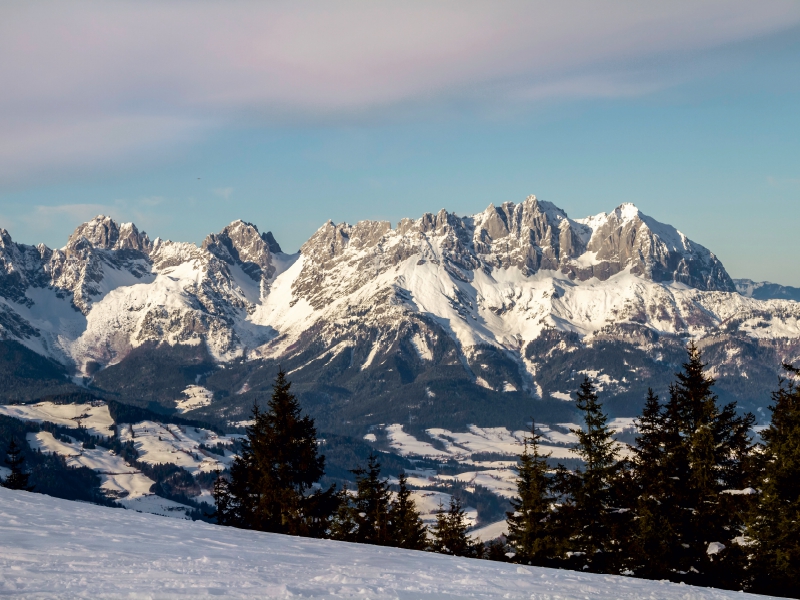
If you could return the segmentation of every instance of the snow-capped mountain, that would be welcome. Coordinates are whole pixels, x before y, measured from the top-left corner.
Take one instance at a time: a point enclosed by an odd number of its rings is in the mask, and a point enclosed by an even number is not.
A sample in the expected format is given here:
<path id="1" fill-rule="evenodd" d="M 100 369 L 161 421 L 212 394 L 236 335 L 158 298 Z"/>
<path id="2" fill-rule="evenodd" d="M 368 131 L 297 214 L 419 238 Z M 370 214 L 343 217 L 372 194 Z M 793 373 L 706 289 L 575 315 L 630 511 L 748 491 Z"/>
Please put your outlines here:
<path id="1" fill-rule="evenodd" d="M 737 291 L 741 294 L 748 297 L 764 300 L 769 299 L 786 299 L 800 302 L 800 288 L 789 286 L 785 286 L 768 282 L 755 282 L 749 279 L 735 279 L 734 281 Z"/>
<path id="2" fill-rule="evenodd" d="M 623 414 L 646 380 L 657 384 L 677 368 L 686 336 L 698 339 L 723 387 L 725 377 L 747 378 L 754 387 L 730 385 L 732 396 L 753 401 L 768 379 L 771 386 L 781 360 L 797 358 L 800 345 L 800 303 L 786 300 L 760 300 L 740 294 L 716 255 L 673 228 L 646 216 L 630 203 L 589 218 L 573 220 L 557 207 L 532 196 L 519 204 L 507 203 L 464 218 L 445 211 L 402 221 L 393 229 L 389 222 L 363 221 L 354 225 L 326 223 L 294 255 L 284 254 L 272 235 L 240 220 L 207 237 L 202 245 L 150 239 L 132 224 L 118 224 L 102 215 L 79 227 L 61 250 L 15 244 L 6 230 L 0 230 L 0 333 L 89 376 L 101 369 L 97 385 L 106 385 L 135 348 L 191 346 L 227 368 L 225 375 L 209 374 L 209 384 L 227 404 L 202 407 L 207 414 L 225 412 L 270 378 L 257 374 L 262 366 L 282 364 L 314 402 L 345 424 L 392 410 L 410 420 L 428 421 L 443 405 L 442 397 L 467 397 L 479 402 L 462 416 L 481 414 L 478 404 L 514 400 L 522 411 L 534 397 L 555 407 L 569 397 L 577 373 L 590 373 L 611 397 L 620 399 Z M 354 401 L 367 387 L 371 398 Z"/>

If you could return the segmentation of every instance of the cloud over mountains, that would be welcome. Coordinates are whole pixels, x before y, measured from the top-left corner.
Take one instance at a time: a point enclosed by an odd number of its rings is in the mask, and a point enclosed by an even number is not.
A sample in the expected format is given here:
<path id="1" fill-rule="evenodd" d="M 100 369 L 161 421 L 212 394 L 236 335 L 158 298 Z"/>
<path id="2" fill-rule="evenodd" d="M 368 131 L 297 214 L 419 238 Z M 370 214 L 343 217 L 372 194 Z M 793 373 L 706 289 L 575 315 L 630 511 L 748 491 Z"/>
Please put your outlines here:
<path id="1" fill-rule="evenodd" d="M 387 118 L 456 106 L 482 111 L 517 110 L 540 100 L 580 97 L 616 97 L 645 94 L 689 77 L 686 65 L 703 53 L 724 45 L 783 30 L 800 23 L 800 4 L 786 0 L 758 2 L 706 0 L 658 4 L 631 2 L 407 2 L 366 4 L 354 2 L 266 3 L 238 2 L 76 2 L 67 4 L 29 3 L 0 8 L 0 139 L 0 183 L 24 179 L 56 169 L 78 169 L 142 155 L 169 144 L 190 143 L 217 129 L 237 124 L 319 123 Z"/>

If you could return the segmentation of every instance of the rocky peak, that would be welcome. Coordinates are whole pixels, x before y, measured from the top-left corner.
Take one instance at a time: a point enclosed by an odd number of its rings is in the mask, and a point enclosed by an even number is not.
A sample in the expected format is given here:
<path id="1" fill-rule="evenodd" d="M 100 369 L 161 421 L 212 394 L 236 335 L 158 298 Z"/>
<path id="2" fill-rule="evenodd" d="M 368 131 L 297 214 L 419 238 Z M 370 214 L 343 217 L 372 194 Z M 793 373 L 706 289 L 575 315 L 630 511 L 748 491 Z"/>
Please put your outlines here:
<path id="1" fill-rule="evenodd" d="M 218 234 L 210 234 L 204 241 L 202 247 L 228 264 L 239 264 L 248 275 L 255 281 L 259 281 L 263 278 L 269 278 L 274 274 L 275 268 L 272 264 L 272 253 L 281 252 L 280 247 L 270 232 L 260 234 L 256 225 L 238 220 L 227 226 Z"/>
<path id="2" fill-rule="evenodd" d="M 139 232 L 136 226 L 132 223 L 124 223 L 120 225 L 111 218 L 103 215 L 99 215 L 78 227 L 69 238 L 65 250 L 66 256 L 70 258 L 87 250 L 94 248 L 106 250 L 133 250 L 147 254 L 153 246 L 145 232 Z"/>

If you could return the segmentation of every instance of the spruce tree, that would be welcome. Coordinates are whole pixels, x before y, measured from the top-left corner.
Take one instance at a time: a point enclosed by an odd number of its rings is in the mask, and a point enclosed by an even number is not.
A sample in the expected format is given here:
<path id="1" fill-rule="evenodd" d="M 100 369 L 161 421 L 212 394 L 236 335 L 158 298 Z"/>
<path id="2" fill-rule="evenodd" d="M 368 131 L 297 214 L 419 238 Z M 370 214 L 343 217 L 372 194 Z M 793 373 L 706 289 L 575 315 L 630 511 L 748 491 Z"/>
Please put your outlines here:
<path id="1" fill-rule="evenodd" d="M 794 597 L 800 597 L 800 476 L 800 388 L 795 381 L 781 379 L 777 392 L 773 392 L 772 418 L 770 425 L 761 435 L 764 441 L 763 454 L 763 470 L 760 483 L 761 493 L 758 504 L 751 514 L 748 525 L 748 534 L 754 544 L 749 549 L 754 557 L 751 567 L 752 589 L 760 593 Z M 800 375 L 800 369 L 789 365 L 783 365 L 790 377 Z"/>
<path id="2" fill-rule="evenodd" d="M 12 472 L 2 482 L 2 486 L 6 488 L 16 490 L 33 491 L 33 486 L 29 486 L 29 474 L 24 471 L 24 457 L 22 453 L 22 448 L 17 444 L 15 439 L 12 438 L 6 451 L 7 455 L 5 462 Z"/>
<path id="3" fill-rule="evenodd" d="M 421 518 L 411 494 L 411 490 L 407 489 L 407 478 L 404 472 L 399 474 L 398 481 L 398 491 L 389 508 L 389 545 L 408 549 L 423 550 L 427 545 L 427 529 Z"/>
<path id="4" fill-rule="evenodd" d="M 308 415 L 303 416 L 297 399 L 290 391 L 290 383 L 281 369 L 276 378 L 267 411 L 263 413 L 255 403 L 252 413 L 253 424 L 248 427 L 242 450 L 231 466 L 231 477 L 228 485 L 230 512 L 230 524 L 257 530 L 321 538 L 327 531 L 331 514 L 336 510 L 336 494 L 333 486 L 326 491 L 309 492 L 324 473 L 324 457 L 318 454 L 316 431 L 313 421 Z"/>
<path id="5" fill-rule="evenodd" d="M 752 414 L 738 415 L 735 402 L 719 408 L 713 388 L 715 380 L 706 374 L 700 351 L 692 341 L 687 350 L 688 358 L 670 391 L 670 398 L 667 406 L 668 462 L 669 476 L 675 483 L 670 490 L 677 509 L 669 515 L 672 519 L 674 573 L 684 575 L 675 578 L 695 583 L 723 587 L 738 587 L 745 554 L 735 541 L 741 537 L 749 498 L 745 495 L 727 493 L 732 490 L 740 490 L 747 482 L 747 467 L 753 447 L 749 432 L 755 419 Z"/>
<path id="6" fill-rule="evenodd" d="M 578 392 L 576 406 L 583 414 L 585 429 L 571 429 L 578 439 L 574 452 L 583 460 L 583 467 L 570 474 L 561 469 L 561 490 L 565 495 L 565 502 L 559 510 L 559 520 L 563 523 L 571 521 L 575 525 L 569 543 L 575 566 L 601 572 L 611 572 L 620 548 L 611 534 L 614 528 L 612 513 L 613 486 L 618 466 L 616 444 L 607 425 L 607 417 L 603 412 L 593 383 L 585 376 Z"/>
<path id="7" fill-rule="evenodd" d="M 351 542 L 355 542 L 357 533 L 358 526 L 355 520 L 352 502 L 352 497 L 345 483 L 342 488 L 337 495 L 337 508 L 330 521 L 329 537 L 334 540 Z"/>
<path id="8" fill-rule="evenodd" d="M 547 456 L 539 455 L 539 441 L 541 437 L 535 430 L 535 424 L 532 423 L 530 436 L 525 436 L 523 450 L 518 462 L 517 497 L 510 500 L 512 511 L 506 512 L 508 530 L 507 541 L 515 553 L 514 561 L 529 564 L 541 565 L 553 556 L 555 551 L 551 525 L 549 521 L 552 511 L 551 505 L 555 498 L 550 494 L 551 483 L 547 473 Z"/>
<path id="9" fill-rule="evenodd" d="M 234 514 L 233 499 L 230 490 L 228 480 L 223 477 L 222 473 L 219 470 L 213 486 L 212 494 L 215 504 L 215 511 L 208 516 L 214 519 L 218 525 L 235 525 L 234 520 Z"/>
<path id="10" fill-rule="evenodd" d="M 391 495 L 388 483 L 380 477 L 380 464 L 375 454 L 370 452 L 366 468 L 359 468 L 352 471 L 356 477 L 356 492 L 353 504 L 353 519 L 356 524 L 355 536 L 353 541 L 364 543 L 380 545 L 390 545 L 389 510 Z"/>
<path id="11" fill-rule="evenodd" d="M 638 435 L 633 451 L 634 487 L 636 497 L 631 502 L 635 507 L 636 518 L 629 548 L 629 568 L 638 576 L 654 579 L 669 578 L 673 564 L 674 536 L 671 527 L 675 512 L 673 488 L 674 484 L 673 474 L 670 470 L 669 450 L 674 444 L 670 444 L 670 433 L 667 429 L 668 417 L 657 396 L 649 389 L 642 415 L 637 421 Z"/>
<path id="12" fill-rule="evenodd" d="M 443 506 L 440 502 L 439 510 L 436 515 L 436 523 L 431 531 L 433 539 L 431 549 L 435 552 L 457 556 L 472 556 L 474 552 L 474 542 L 468 537 L 467 532 L 468 527 L 460 500 L 451 495 L 448 511 Z"/>

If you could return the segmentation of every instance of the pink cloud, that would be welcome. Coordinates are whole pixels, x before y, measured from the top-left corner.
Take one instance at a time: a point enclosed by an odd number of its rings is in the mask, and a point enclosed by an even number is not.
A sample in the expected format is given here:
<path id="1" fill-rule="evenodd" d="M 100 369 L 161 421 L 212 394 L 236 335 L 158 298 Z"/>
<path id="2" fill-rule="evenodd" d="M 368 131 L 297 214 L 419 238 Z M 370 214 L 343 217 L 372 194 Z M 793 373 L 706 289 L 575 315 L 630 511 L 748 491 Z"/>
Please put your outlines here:
<path id="1" fill-rule="evenodd" d="M 700 0 L 657 3 L 628 1 L 494 2 L 408 0 L 401 2 L 121 2 L 19 3 L 0 7 L 0 165 L 0 180 L 8 180 L 49 168 L 71 168 L 114 160 L 161 145 L 184 141 L 232 122 L 320 121 L 389 114 L 398 107 L 435 106 L 455 100 L 494 109 L 553 98 L 630 96 L 647 93 L 674 82 L 675 74 L 652 73 L 646 78 L 631 66 L 650 59 L 679 62 L 694 53 L 790 27 L 800 22 L 800 4 L 790 0 Z"/>

